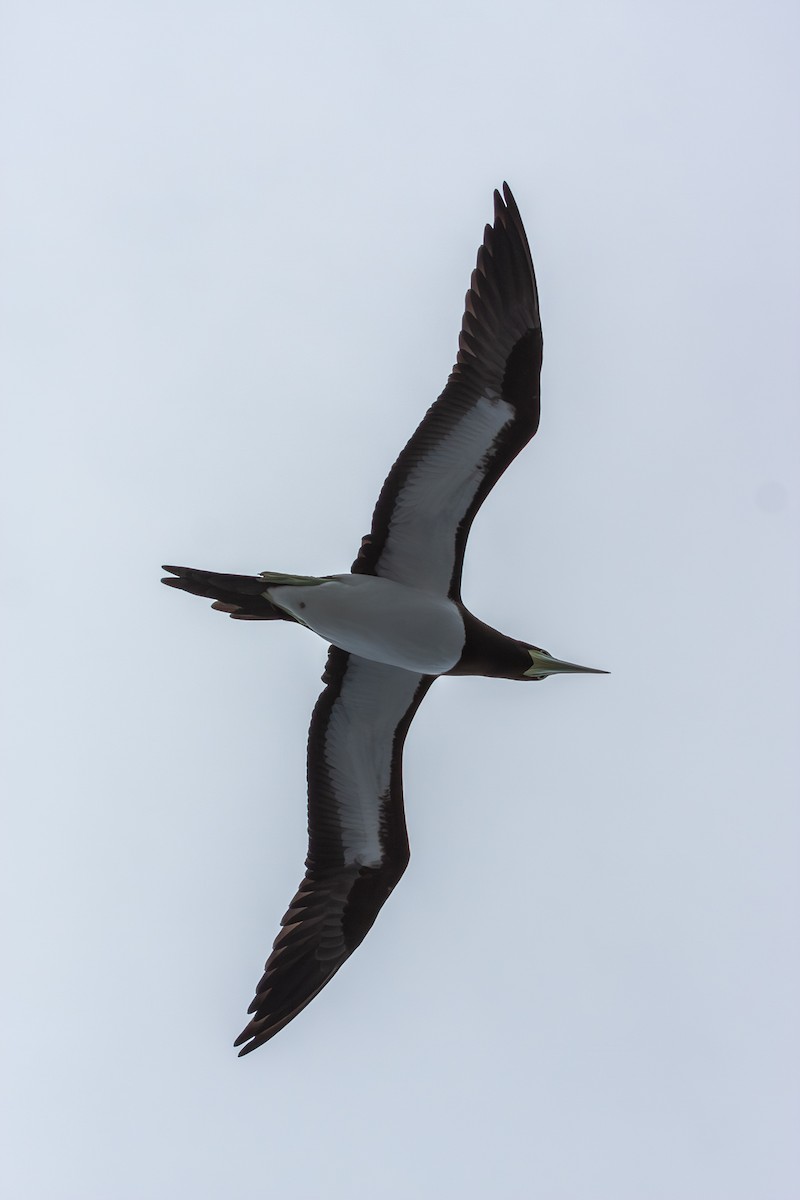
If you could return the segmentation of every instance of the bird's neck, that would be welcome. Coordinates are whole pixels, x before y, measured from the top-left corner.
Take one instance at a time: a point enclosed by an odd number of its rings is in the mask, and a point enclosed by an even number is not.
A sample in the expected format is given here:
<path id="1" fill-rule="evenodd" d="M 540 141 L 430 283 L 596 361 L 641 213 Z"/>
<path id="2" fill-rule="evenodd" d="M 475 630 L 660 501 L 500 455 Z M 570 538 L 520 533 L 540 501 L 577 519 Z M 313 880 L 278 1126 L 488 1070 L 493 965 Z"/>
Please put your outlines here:
<path id="1" fill-rule="evenodd" d="M 526 643 L 518 641 L 503 634 L 481 621 L 459 604 L 465 630 L 465 640 L 461 657 L 456 665 L 448 671 L 447 675 L 467 675 L 514 679 L 524 678 L 524 673 L 531 661 Z"/>

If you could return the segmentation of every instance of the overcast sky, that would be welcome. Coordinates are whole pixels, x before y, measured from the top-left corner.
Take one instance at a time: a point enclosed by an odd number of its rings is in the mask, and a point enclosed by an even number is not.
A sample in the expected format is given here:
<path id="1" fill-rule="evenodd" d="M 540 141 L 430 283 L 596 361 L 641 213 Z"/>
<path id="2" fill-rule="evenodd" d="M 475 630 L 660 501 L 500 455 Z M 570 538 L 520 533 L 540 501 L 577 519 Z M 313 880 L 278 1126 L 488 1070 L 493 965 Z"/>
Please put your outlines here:
<path id="1" fill-rule="evenodd" d="M 292 4 L 250 0 L 7 1 L 0 44 L 3 174 L 3 639 L 6 644 L 3 1013 L 6 1195 L 17 1200 L 524 1198 L 564 1200 L 795 1200 L 800 1192 L 798 889 L 798 383 L 800 157 L 797 6 L 788 0 L 483 2 Z M 305 857 L 305 737 L 327 650 L 304 629 L 232 622 L 158 583 L 162 561 L 231 571 L 337 572 L 349 567 L 387 470 L 451 370 L 466 288 L 496 185 L 513 186 L 537 265 L 545 341 L 541 430 L 485 504 L 469 542 L 463 598 L 480 617 L 561 657 L 613 672 L 518 688 L 504 681 L 444 679 L 431 690 L 408 737 L 405 772 L 412 864 L 363 946 L 310 1008 L 268 1045 L 241 1061 L 231 1048 Z"/>

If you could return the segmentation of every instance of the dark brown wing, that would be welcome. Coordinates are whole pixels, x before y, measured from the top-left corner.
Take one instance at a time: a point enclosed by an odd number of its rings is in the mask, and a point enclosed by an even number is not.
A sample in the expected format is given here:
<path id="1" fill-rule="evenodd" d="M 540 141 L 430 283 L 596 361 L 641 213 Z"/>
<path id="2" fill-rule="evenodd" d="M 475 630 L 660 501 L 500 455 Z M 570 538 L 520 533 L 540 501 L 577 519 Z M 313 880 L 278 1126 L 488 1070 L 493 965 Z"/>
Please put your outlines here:
<path id="1" fill-rule="evenodd" d="M 313 711 L 308 746 L 309 846 L 306 875 L 285 916 L 249 1011 L 254 1016 L 235 1043 L 245 1055 L 275 1035 L 315 997 L 364 938 L 410 860 L 403 805 L 402 750 L 409 724 L 434 678 L 369 661 L 332 647 L 323 679 L 326 685 Z"/>
<path id="2" fill-rule="evenodd" d="M 495 191 L 494 224 L 487 227 L 467 296 L 457 359 L 445 390 L 430 409 L 388 475 L 375 510 L 371 531 L 364 539 L 352 572 L 378 575 L 459 599 L 463 557 L 470 526 L 481 504 L 507 466 L 534 435 L 539 423 L 542 340 L 535 275 L 521 216 L 508 186 L 503 184 L 503 197 Z"/>

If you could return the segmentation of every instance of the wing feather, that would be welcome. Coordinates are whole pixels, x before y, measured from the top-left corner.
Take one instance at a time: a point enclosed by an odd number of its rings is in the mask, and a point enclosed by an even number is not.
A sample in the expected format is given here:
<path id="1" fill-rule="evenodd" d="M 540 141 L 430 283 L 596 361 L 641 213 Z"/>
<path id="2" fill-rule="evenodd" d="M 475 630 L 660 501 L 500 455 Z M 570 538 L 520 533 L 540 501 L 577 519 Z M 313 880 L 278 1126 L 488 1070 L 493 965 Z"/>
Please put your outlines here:
<path id="1" fill-rule="evenodd" d="M 459 599 L 463 558 L 469 528 L 481 504 L 507 466 L 534 435 L 539 425 L 539 379 L 542 357 L 542 338 L 535 275 L 524 227 L 511 191 L 504 183 L 503 196 L 495 192 L 494 224 L 487 225 L 466 299 L 457 360 L 444 391 L 431 408 L 390 471 L 377 503 L 370 532 L 364 539 L 352 571 L 387 577 Z"/>
<path id="2" fill-rule="evenodd" d="M 308 747 L 309 845 L 306 874 L 287 911 L 249 1010 L 253 1017 L 235 1043 L 245 1055 L 275 1035 L 313 999 L 363 940 L 408 863 L 409 853 L 403 805 L 402 752 L 408 726 L 434 678 L 375 663 L 331 647 L 324 677 L 325 685 L 312 714 Z"/>

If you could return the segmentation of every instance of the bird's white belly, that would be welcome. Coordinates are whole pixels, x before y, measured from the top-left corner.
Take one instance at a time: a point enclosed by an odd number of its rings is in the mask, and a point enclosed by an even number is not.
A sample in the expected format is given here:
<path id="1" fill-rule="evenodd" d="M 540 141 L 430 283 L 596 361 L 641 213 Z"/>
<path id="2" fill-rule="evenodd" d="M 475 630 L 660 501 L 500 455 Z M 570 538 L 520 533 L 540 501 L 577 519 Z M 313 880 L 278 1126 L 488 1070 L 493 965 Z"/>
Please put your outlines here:
<path id="1" fill-rule="evenodd" d="M 346 574 L 309 585 L 281 585 L 269 587 L 265 593 L 274 603 L 330 643 L 364 658 L 424 674 L 442 674 L 455 666 L 461 656 L 465 639 L 464 623 L 457 606 L 449 599 L 385 579 L 372 576 Z"/>

